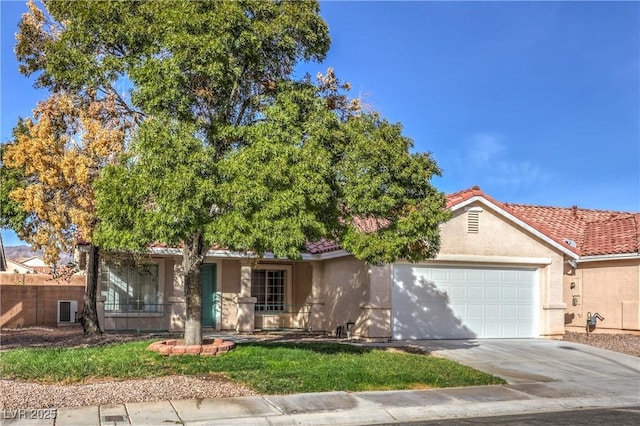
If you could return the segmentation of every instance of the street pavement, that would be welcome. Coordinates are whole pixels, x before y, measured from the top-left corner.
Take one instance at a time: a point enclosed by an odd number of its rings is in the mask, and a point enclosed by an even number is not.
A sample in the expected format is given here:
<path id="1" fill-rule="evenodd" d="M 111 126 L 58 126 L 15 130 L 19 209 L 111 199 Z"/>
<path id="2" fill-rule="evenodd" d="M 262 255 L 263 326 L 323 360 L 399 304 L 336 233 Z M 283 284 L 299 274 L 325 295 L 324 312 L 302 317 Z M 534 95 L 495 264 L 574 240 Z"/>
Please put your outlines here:
<path id="1" fill-rule="evenodd" d="M 75 408 L 59 408 L 54 413 L 43 410 L 26 410 L 22 413 L 7 411 L 0 413 L 0 424 L 5 425 L 167 425 L 174 424 L 197 425 L 338 425 L 412 423 L 449 419 L 465 420 L 471 418 L 538 413 L 559 413 L 576 410 L 640 406 L 640 358 L 569 342 L 539 339 L 488 339 L 457 341 L 416 341 L 392 342 L 383 346 L 414 346 L 429 350 L 433 355 L 448 358 L 501 377 L 507 381 L 507 385 L 420 390 L 364 392 L 338 392 L 193 400 L 180 400 Z"/>

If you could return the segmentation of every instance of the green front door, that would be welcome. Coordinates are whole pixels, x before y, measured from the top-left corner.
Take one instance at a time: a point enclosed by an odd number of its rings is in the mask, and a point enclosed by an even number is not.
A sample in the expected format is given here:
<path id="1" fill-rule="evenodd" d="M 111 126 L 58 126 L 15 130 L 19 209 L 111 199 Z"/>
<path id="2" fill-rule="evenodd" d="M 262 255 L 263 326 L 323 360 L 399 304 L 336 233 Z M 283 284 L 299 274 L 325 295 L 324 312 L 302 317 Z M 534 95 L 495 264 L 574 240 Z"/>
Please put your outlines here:
<path id="1" fill-rule="evenodd" d="M 202 293 L 202 327 L 215 327 L 216 315 L 216 306 L 215 302 L 216 296 L 216 264 L 203 264 L 201 275 Z"/>

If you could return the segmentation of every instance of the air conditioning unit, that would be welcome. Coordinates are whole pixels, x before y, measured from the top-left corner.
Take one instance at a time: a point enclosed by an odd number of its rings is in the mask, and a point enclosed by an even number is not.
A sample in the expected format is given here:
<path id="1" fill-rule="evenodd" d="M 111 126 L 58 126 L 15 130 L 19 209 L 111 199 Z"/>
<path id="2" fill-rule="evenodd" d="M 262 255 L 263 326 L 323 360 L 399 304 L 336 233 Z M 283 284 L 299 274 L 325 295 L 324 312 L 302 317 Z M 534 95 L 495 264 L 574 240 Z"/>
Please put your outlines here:
<path id="1" fill-rule="evenodd" d="M 59 300 L 57 303 L 57 320 L 58 324 L 71 324 L 76 322 L 77 318 L 78 302 L 74 300 Z"/>

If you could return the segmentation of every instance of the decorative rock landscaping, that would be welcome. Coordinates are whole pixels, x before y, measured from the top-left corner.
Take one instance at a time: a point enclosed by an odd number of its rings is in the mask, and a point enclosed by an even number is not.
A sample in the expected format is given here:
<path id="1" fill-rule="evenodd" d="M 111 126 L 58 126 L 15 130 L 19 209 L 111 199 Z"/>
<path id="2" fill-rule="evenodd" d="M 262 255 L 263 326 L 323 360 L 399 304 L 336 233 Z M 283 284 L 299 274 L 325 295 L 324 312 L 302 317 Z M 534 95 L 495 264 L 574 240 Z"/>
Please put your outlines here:
<path id="1" fill-rule="evenodd" d="M 233 342 L 220 339 L 205 340 L 202 345 L 184 345 L 184 340 L 177 340 L 171 339 L 152 343 L 147 349 L 155 351 L 162 355 L 172 356 L 177 355 L 192 355 L 213 356 L 227 352 L 234 349 L 235 345 Z"/>

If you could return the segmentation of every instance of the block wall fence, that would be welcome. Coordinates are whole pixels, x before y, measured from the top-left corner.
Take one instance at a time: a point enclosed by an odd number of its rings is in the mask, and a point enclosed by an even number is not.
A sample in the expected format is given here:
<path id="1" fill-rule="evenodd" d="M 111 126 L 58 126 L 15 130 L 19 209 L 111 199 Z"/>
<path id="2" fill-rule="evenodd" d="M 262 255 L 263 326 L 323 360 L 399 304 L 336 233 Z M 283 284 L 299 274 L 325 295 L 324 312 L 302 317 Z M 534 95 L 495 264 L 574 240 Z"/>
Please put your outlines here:
<path id="1" fill-rule="evenodd" d="M 54 280 L 51 275 L 41 274 L 28 274 L 0 273 L 0 328 L 14 328 L 34 326 L 57 326 L 57 304 L 59 300 L 76 300 L 78 305 L 78 313 L 81 312 L 85 289 L 85 275 L 72 276 L 70 280 Z"/>

